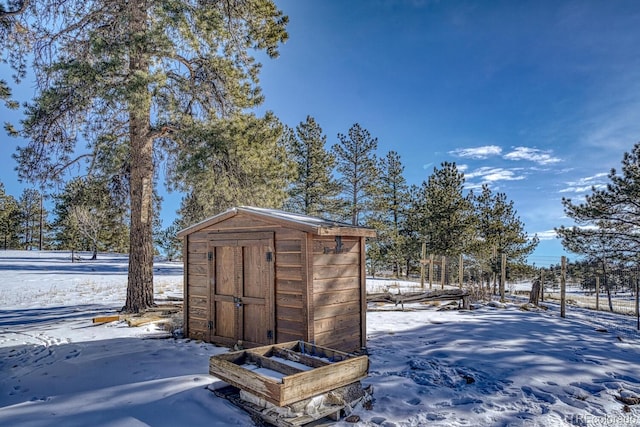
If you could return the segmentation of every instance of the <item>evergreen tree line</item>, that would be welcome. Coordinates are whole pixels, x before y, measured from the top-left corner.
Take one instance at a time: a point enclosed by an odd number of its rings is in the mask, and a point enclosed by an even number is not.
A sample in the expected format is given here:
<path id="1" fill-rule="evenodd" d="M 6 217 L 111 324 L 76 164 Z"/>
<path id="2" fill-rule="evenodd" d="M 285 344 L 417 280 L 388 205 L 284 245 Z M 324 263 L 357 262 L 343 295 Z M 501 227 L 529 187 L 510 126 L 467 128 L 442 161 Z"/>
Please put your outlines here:
<path id="1" fill-rule="evenodd" d="M 310 116 L 293 128 L 279 124 L 274 117 L 268 116 L 263 119 L 251 118 L 251 134 L 245 130 L 246 123 L 233 131 L 225 134 L 234 143 L 221 153 L 209 144 L 193 140 L 173 167 L 182 180 L 174 182 L 176 188 L 185 192 L 178 219 L 159 239 L 167 252 L 177 253 L 181 243 L 172 238 L 178 230 L 237 205 L 253 205 L 275 208 L 375 228 L 379 235 L 368 244 L 368 263 L 371 273 L 386 271 L 396 276 L 407 275 L 419 267 L 423 242 L 428 253 L 451 256 L 461 254 L 469 254 L 483 260 L 487 269 L 491 269 L 498 255 L 504 253 L 514 263 L 522 263 L 538 244 L 537 236 L 529 239 L 512 203 L 504 193 L 494 193 L 486 184 L 477 191 L 465 192 L 465 176 L 454 163 L 443 162 L 421 186 L 408 184 L 404 176 L 404 167 L 398 152 L 392 151 L 378 157 L 378 139 L 356 122 L 346 133 L 339 133 L 335 144 L 329 145 L 320 125 Z M 263 127 L 262 131 L 255 130 L 258 125 Z"/>
<path id="2" fill-rule="evenodd" d="M 13 195 L 6 194 L 4 185 L 0 182 L 0 245 L 4 250 L 9 249 L 37 249 L 41 248 L 46 244 L 43 240 L 45 235 L 47 226 L 46 221 L 46 213 L 43 209 L 42 196 L 40 192 L 33 189 L 26 189 L 17 200 Z"/>
<path id="3" fill-rule="evenodd" d="M 156 213 L 155 242 L 171 259 L 180 256 L 181 244 L 174 235 L 181 229 L 237 205 L 254 205 L 280 209 L 375 228 L 379 236 L 368 243 L 368 262 L 371 273 L 386 271 L 398 276 L 407 275 L 418 268 L 423 242 L 429 254 L 447 255 L 472 254 L 491 263 L 491 258 L 506 252 L 510 260 L 521 261 L 536 247 L 537 238 L 529 239 L 511 201 L 502 193 L 493 193 L 486 184 L 477 192 L 464 190 L 464 175 L 454 163 L 444 162 L 421 186 L 409 185 L 404 176 L 404 167 L 398 153 L 393 150 L 378 158 L 377 139 L 356 122 L 345 134 L 337 134 L 337 143 L 330 146 L 319 124 L 310 115 L 293 129 L 283 125 L 273 116 L 268 114 L 262 118 L 246 115 L 212 125 L 207 129 L 217 137 L 194 138 L 169 163 L 172 189 L 184 192 L 178 218 L 168 228 L 160 229 Z M 51 196 L 54 202 L 51 222 L 47 221 L 48 213 L 40 211 L 41 192 L 26 189 L 18 203 L 12 196 L 3 196 L 2 215 L 7 248 L 28 248 L 39 247 L 97 252 L 107 250 L 126 252 L 128 247 L 128 206 L 116 175 L 109 178 L 91 176 L 69 180 L 61 191 Z M 38 240 L 40 228 L 45 235 L 42 243 Z"/>
<path id="4" fill-rule="evenodd" d="M 4 185 L 0 182 L 0 224 L 2 249 L 45 250 L 49 249 L 58 250 L 87 251 L 92 252 L 92 259 L 96 259 L 98 251 L 110 251 L 126 253 L 128 249 L 128 239 L 127 211 L 126 206 L 118 202 L 104 182 L 85 178 L 74 178 L 66 184 L 61 192 L 50 196 L 55 204 L 52 212 L 47 212 L 45 200 L 48 196 L 36 189 L 25 189 L 18 199 L 5 192 Z"/>

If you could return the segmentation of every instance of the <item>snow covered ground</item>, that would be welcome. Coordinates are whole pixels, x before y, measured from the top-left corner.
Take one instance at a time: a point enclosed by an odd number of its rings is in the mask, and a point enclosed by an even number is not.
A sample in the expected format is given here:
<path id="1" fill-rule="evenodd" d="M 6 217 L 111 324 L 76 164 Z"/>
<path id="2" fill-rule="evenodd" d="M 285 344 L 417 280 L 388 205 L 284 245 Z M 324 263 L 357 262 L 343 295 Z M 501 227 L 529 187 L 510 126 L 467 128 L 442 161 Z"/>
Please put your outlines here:
<path id="1" fill-rule="evenodd" d="M 635 329 L 635 318 L 572 309 L 563 320 L 554 304 L 546 311 L 521 311 L 520 303 L 494 304 L 476 305 L 473 311 L 441 310 L 435 305 L 415 305 L 405 312 L 384 310 L 368 312 L 367 326 L 371 368 L 366 384 L 374 385 L 373 410 L 358 409 L 354 412 L 361 417 L 360 426 L 640 426 L 640 405 L 625 406 L 616 397 L 640 397 L 640 334 Z M 71 263 L 69 253 L 0 251 L 0 426 L 251 426 L 251 417 L 207 389 L 223 384 L 208 374 L 208 358 L 227 349 L 195 341 L 170 338 L 155 325 L 129 328 L 124 323 L 92 324 L 91 319 L 100 314 L 112 314 L 124 304 L 127 258 L 115 255 L 100 255 L 99 260 Z M 179 263 L 156 263 L 156 299 L 182 295 L 182 269 Z M 375 291 L 386 286 L 384 282 L 371 280 L 368 284 Z"/>

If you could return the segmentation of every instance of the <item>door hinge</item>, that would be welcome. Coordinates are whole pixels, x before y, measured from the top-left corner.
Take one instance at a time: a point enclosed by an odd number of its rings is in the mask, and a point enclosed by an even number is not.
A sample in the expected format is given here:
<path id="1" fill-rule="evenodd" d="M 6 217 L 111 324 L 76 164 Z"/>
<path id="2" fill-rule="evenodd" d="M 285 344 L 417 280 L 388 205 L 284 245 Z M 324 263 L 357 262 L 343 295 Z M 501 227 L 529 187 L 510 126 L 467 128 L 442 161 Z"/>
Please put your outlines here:
<path id="1" fill-rule="evenodd" d="M 273 339 L 273 332 L 272 330 L 268 330 L 267 333 L 267 337 L 269 340 Z"/>
<path id="2" fill-rule="evenodd" d="M 212 261 L 213 257 L 213 252 L 208 252 L 208 261 Z"/>
<path id="3" fill-rule="evenodd" d="M 273 253 L 271 252 L 266 252 L 266 261 L 268 262 L 272 262 L 273 260 Z"/>

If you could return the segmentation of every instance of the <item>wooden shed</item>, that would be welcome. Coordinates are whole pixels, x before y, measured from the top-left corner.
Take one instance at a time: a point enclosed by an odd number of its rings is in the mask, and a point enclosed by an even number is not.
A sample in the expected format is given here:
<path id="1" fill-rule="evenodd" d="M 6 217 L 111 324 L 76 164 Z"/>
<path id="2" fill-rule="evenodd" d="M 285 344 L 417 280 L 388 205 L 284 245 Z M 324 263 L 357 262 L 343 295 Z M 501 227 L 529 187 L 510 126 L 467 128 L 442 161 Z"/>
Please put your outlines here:
<path id="1" fill-rule="evenodd" d="M 184 272 L 184 332 L 187 337 L 230 346 L 240 343 L 244 348 L 300 340 L 344 351 L 354 351 L 366 346 L 366 309 L 365 238 L 375 236 L 375 230 L 308 216 L 275 210 L 252 207 L 236 207 L 181 231 L 178 236 L 183 238 Z"/>

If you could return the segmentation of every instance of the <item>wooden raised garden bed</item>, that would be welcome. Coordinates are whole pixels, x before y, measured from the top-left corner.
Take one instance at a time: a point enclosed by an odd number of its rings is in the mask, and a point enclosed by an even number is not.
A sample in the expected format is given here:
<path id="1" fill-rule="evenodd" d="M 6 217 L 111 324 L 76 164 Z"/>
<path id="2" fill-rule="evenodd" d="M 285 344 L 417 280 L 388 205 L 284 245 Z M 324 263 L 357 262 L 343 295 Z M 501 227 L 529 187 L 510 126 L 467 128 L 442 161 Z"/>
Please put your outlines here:
<path id="1" fill-rule="evenodd" d="M 357 356 L 308 343 L 303 341 L 294 341 L 231 352 L 210 357 L 210 374 L 238 388 L 261 398 L 274 405 L 281 407 L 313 397 L 359 381 L 367 377 L 369 360 L 367 356 Z"/>

